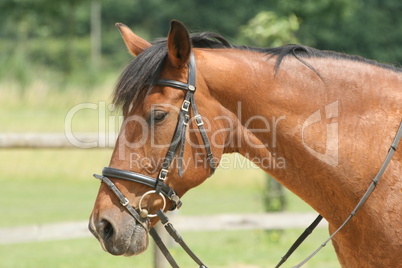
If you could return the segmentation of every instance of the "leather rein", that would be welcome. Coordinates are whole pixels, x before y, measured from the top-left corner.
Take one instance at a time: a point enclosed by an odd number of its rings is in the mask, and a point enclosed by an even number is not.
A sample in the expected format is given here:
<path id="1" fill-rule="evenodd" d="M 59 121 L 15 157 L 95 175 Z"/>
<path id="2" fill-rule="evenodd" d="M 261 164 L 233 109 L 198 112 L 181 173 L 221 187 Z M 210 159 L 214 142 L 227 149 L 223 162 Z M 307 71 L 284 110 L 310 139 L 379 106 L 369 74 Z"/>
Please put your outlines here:
<path id="1" fill-rule="evenodd" d="M 188 83 L 179 82 L 174 80 L 159 79 L 152 85 L 165 86 L 187 91 L 178 117 L 178 121 L 170 146 L 162 164 L 162 167 L 156 179 L 139 173 L 107 167 L 102 170 L 102 175 L 93 174 L 93 176 L 105 183 L 112 192 L 118 197 L 120 202 L 135 219 L 153 238 L 156 244 L 162 252 L 173 268 L 178 268 L 178 265 L 156 231 L 154 227 L 149 230 L 147 218 L 158 217 L 167 231 L 173 238 L 201 268 L 208 268 L 189 248 L 170 222 L 164 211 L 166 207 L 166 199 L 170 200 L 172 205 L 168 210 L 174 210 L 180 208 L 182 204 L 181 200 L 172 188 L 165 183 L 169 169 L 178 150 L 179 155 L 178 162 L 178 173 L 181 178 L 183 174 L 182 167 L 186 133 L 186 129 L 190 120 L 190 108 L 192 108 L 195 122 L 199 129 L 204 144 L 211 173 L 215 172 L 216 164 L 214 161 L 210 144 L 205 128 L 203 126 L 204 123 L 197 109 L 194 97 L 196 81 L 196 66 L 194 55 L 191 54 L 188 66 Z M 379 171 L 363 196 L 355 208 L 341 226 L 317 249 L 304 260 L 294 267 L 300 267 L 313 257 L 322 248 L 347 224 L 365 202 L 373 191 L 381 178 L 392 158 L 402 137 L 402 121 L 399 126 L 398 130 L 386 157 Z M 134 209 L 129 203 L 129 201 L 109 178 L 120 179 L 138 183 L 148 186 L 153 189 L 143 194 L 140 199 L 138 209 Z M 295 242 L 281 260 L 275 267 L 280 267 L 321 221 L 323 216 L 319 215 L 308 228 L 307 228 Z M 142 201 L 144 197 L 151 194 L 156 194 L 161 196 L 163 201 L 163 208 L 157 211 L 156 214 L 149 214 L 147 210 L 142 208 Z"/>

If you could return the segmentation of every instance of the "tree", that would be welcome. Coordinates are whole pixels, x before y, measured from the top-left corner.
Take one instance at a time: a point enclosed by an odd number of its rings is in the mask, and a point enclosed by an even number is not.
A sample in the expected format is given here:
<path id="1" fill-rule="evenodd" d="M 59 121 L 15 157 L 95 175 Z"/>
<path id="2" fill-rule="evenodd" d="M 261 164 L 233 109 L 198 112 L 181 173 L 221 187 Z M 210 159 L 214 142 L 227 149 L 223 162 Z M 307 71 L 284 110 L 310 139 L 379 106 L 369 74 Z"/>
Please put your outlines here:
<path id="1" fill-rule="evenodd" d="M 274 0 L 274 7 L 275 11 L 283 15 L 294 14 L 300 19 L 300 29 L 297 33 L 297 36 L 302 43 L 322 49 L 326 49 L 360 55 L 369 58 L 385 62 L 396 64 L 402 64 L 402 34 L 399 32 L 402 27 L 402 2 L 398 0 L 307 0 L 303 1 L 293 0 Z"/>
<path id="2" fill-rule="evenodd" d="M 276 47 L 291 43 L 297 43 L 296 33 L 299 28 L 299 23 L 298 19 L 293 13 L 288 16 L 278 16 L 275 12 L 269 11 L 261 11 L 256 16 L 249 20 L 247 24 L 240 27 L 240 31 L 238 39 L 246 44 L 261 47 Z M 263 194 L 265 210 L 270 212 L 275 211 L 283 211 L 286 207 L 286 200 L 283 186 L 273 178 L 267 174 L 267 177 Z M 281 232 L 274 231 L 270 233 L 271 239 L 277 239 Z"/>
<path id="3" fill-rule="evenodd" d="M 327 49 L 356 54 L 391 63 L 402 63 L 402 35 L 399 30 L 402 26 L 402 2 L 398 0 L 260 0 L 192 0 L 177 0 L 173 3 L 167 0 L 128 0 L 124 1 L 104 0 L 95 0 L 102 3 L 101 49 L 104 65 L 114 69 L 128 62 L 128 58 L 120 37 L 114 26 L 116 22 L 125 23 L 146 39 L 152 40 L 158 37 L 165 37 L 169 29 L 169 20 L 176 19 L 183 21 L 191 31 L 214 31 L 237 43 L 265 47 L 297 42 L 323 49 Z M 44 0 L 1 0 L 0 5 L 0 61 L 8 63 L 2 66 L 9 66 L 10 60 L 19 65 L 21 70 L 30 64 L 29 71 L 38 65 L 64 73 L 73 73 L 89 67 L 91 51 L 90 34 L 90 6 L 91 0 L 68 0 L 64 1 Z M 0 72 L 9 72 L 8 68 L 3 67 Z"/>
<path id="4" fill-rule="evenodd" d="M 297 17 L 293 14 L 291 14 L 287 17 L 280 17 L 275 13 L 271 11 L 261 11 L 245 25 L 240 27 L 239 39 L 247 44 L 263 47 L 276 47 L 291 43 L 297 43 L 298 41 L 295 35 L 296 32 L 299 28 L 299 23 Z"/>

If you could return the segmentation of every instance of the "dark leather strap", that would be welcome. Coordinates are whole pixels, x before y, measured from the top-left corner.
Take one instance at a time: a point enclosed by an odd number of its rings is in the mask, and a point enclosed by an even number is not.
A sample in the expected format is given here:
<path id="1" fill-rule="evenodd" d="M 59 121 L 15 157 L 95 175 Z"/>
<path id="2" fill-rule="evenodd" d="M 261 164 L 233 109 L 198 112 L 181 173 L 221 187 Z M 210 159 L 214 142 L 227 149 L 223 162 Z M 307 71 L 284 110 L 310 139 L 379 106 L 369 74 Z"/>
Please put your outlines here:
<path id="1" fill-rule="evenodd" d="M 124 170 L 107 167 L 103 167 L 102 174 L 104 177 L 108 177 L 130 181 L 143 184 L 148 186 L 152 188 L 156 187 L 157 179 L 142 174 Z M 181 201 L 173 189 L 164 183 L 162 183 L 160 187 L 160 192 L 167 198 L 172 201 L 172 206 L 169 210 L 173 210 L 181 207 L 182 203 Z M 98 176 L 100 175 L 95 175 Z"/>
<path id="2" fill-rule="evenodd" d="M 186 252 L 199 266 L 201 268 L 207 268 L 207 267 L 191 250 L 184 241 L 183 239 L 177 231 L 169 221 L 169 220 L 165 213 L 161 210 L 159 210 L 158 212 L 157 210 L 157 215 L 167 231 L 170 235 Z"/>
<path id="3" fill-rule="evenodd" d="M 204 123 L 201 116 L 198 112 L 198 111 L 194 98 L 194 96 L 192 96 L 192 106 L 195 117 L 195 120 L 200 132 L 203 141 L 207 156 L 207 161 L 209 162 L 211 173 L 214 173 L 216 166 L 211 149 L 210 143 L 204 127 Z"/>
<path id="4" fill-rule="evenodd" d="M 104 176 L 96 175 L 98 174 L 93 174 L 94 177 L 100 180 L 107 185 L 109 189 L 111 189 L 114 194 L 118 197 L 120 202 L 128 211 L 135 219 L 138 223 L 140 223 L 143 228 L 147 231 L 148 231 L 148 227 L 146 217 L 145 219 L 141 217 L 135 209 L 129 204 L 129 200 L 125 197 L 110 179 Z"/>
<path id="5" fill-rule="evenodd" d="M 180 145 L 181 144 L 183 139 L 183 134 L 185 137 L 186 129 L 190 116 L 189 117 L 189 112 L 191 101 L 190 103 L 191 95 L 192 95 L 191 91 L 187 91 L 186 95 L 181 108 L 179 115 L 178 122 L 167 153 L 162 164 L 162 169 L 168 170 Z M 179 164 L 179 169 L 183 169 L 182 168 Z"/>
<path id="6" fill-rule="evenodd" d="M 183 177 L 183 161 L 184 151 L 186 139 L 186 127 L 188 123 L 189 119 L 189 117 L 187 117 L 186 119 L 185 117 L 186 126 L 185 124 L 183 131 L 182 129 L 180 147 L 179 153 L 178 164 L 178 172 L 180 177 Z"/>
<path id="7" fill-rule="evenodd" d="M 293 267 L 298 268 L 303 265 L 319 252 L 343 227 L 351 220 L 366 201 L 374 190 L 377 185 L 382 177 L 382 176 L 389 164 L 393 156 L 397 149 L 401 139 L 402 139 L 402 121 L 401 121 L 394 139 L 390 147 L 383 163 L 380 169 L 372 181 L 370 185 L 356 206 L 345 221 L 341 225 L 338 229 L 333 232 L 327 240 L 326 240 L 314 251 L 301 262 Z"/>
<path id="8" fill-rule="evenodd" d="M 163 79 L 157 79 L 155 85 L 164 86 L 180 89 L 185 90 L 189 90 L 189 87 L 190 83 L 188 84 L 173 80 Z M 194 85 L 196 84 L 191 84 Z"/>
<path id="9" fill-rule="evenodd" d="M 280 262 L 275 266 L 275 268 L 279 268 L 292 254 L 303 242 L 312 232 L 317 226 L 319 224 L 323 217 L 320 215 L 317 216 L 317 217 L 311 224 L 299 237 L 293 244 L 288 251 L 282 258 Z"/>
<path id="10" fill-rule="evenodd" d="M 176 262 L 168 249 L 158 234 L 155 228 L 153 226 L 149 232 L 149 233 L 152 237 L 155 243 L 161 251 L 162 253 L 168 261 L 170 265 L 174 268 L 179 268 L 178 264 Z"/>

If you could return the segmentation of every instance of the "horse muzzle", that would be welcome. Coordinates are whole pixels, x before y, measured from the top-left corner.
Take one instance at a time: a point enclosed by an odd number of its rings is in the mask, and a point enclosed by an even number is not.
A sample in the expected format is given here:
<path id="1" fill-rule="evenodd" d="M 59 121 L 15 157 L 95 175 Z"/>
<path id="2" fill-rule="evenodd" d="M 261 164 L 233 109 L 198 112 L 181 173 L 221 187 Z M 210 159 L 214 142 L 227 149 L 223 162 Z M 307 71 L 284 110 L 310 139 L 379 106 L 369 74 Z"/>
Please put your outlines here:
<path id="1" fill-rule="evenodd" d="M 130 256 L 139 254 L 146 250 L 148 246 L 148 233 L 146 229 L 127 213 L 119 211 L 115 213 L 110 210 L 101 214 L 92 212 L 88 227 L 90 231 L 98 240 L 105 251 L 113 255 L 120 256 L 118 255 Z"/>

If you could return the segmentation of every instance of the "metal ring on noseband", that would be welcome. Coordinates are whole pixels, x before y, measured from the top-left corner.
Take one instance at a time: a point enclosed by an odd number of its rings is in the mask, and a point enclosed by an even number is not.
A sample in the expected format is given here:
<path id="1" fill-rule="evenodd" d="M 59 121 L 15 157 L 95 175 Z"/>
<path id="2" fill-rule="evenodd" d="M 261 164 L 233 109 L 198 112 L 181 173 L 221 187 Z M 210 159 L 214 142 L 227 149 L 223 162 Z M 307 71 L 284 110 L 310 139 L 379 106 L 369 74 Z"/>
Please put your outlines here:
<path id="1" fill-rule="evenodd" d="M 142 195 L 139 202 L 138 207 L 138 208 L 140 212 L 141 217 L 145 218 L 146 217 L 153 218 L 153 217 L 157 217 L 157 214 L 154 214 L 143 213 L 147 210 L 143 210 L 141 205 L 143 200 L 145 196 L 155 193 L 156 194 L 157 192 L 154 190 L 150 190 Z M 166 199 L 164 195 L 160 192 L 157 194 L 162 197 L 163 202 L 163 206 L 161 210 L 164 211 L 166 207 Z"/>

